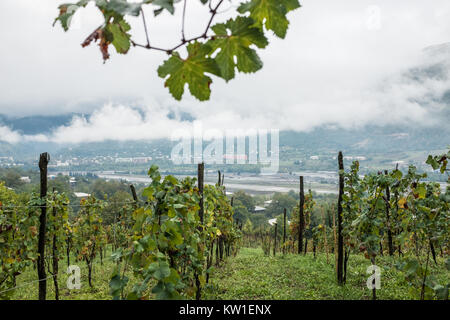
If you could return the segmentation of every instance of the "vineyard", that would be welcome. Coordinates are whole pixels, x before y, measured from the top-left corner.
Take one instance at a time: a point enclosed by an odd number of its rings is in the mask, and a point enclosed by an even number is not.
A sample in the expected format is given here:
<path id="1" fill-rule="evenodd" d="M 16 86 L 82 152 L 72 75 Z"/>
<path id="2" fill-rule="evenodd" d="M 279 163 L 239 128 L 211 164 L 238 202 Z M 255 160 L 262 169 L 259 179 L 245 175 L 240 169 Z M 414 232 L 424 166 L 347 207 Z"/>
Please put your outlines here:
<path id="1" fill-rule="evenodd" d="M 310 189 L 305 195 L 303 176 L 299 181 L 299 201 L 289 218 L 285 209 L 271 228 L 268 224 L 257 227 L 234 218 L 233 198 L 226 195 L 223 174 L 219 173 L 216 185 L 204 184 L 204 164 L 198 164 L 198 177 L 178 179 L 170 175 L 162 177 L 157 166 L 152 166 L 148 172 L 151 182 L 138 198 L 134 185 L 129 186 L 134 200 L 116 204 L 120 213 L 114 216 L 114 221 L 106 223 L 103 219 L 108 199 L 84 198 L 78 203 L 70 203 L 68 196 L 55 189 L 47 191 L 47 166 L 50 160 L 48 153 L 40 155 L 39 167 L 41 176 L 40 193 L 17 194 L 0 183 L 0 299 L 63 299 L 76 297 L 77 290 L 90 290 L 95 298 L 144 300 L 163 299 L 280 298 L 338 298 L 359 299 L 354 290 L 370 292 L 370 299 L 384 298 L 397 299 L 448 299 L 449 284 L 450 187 L 443 191 L 438 183 L 426 181 L 426 174 L 420 173 L 411 165 L 406 172 L 396 169 L 360 176 L 358 160 L 345 171 L 342 152 L 338 154 L 339 194 L 336 202 L 329 203 L 317 201 Z M 427 163 L 435 170 L 447 175 L 450 153 L 429 157 Z M 249 294 L 252 289 L 262 287 L 265 281 L 291 294 Z M 302 295 L 312 276 L 333 282 L 324 284 L 324 289 L 317 288 L 313 295 Z M 83 283 L 75 279 L 68 293 L 61 280 L 67 278 L 67 268 L 71 274 L 83 273 Z M 299 267 L 302 271 L 283 282 L 274 275 L 285 276 L 293 274 Z M 288 285 L 296 276 L 303 285 L 297 288 Z M 229 285 L 228 292 L 236 291 L 236 295 L 224 295 L 220 288 Z M 395 274 L 395 282 L 386 278 L 386 290 L 383 275 Z M 236 276 L 243 276 L 248 286 L 237 290 L 243 283 Z M 270 277 L 260 283 L 258 277 Z M 319 290 L 331 290 L 326 294 L 320 294 Z M 368 274 L 364 272 L 367 265 L 371 267 Z M 377 282 L 377 276 L 381 277 L 381 288 Z M 371 291 L 365 285 L 372 284 Z"/>
<path id="2" fill-rule="evenodd" d="M 75 206 L 78 210 L 77 217 L 70 222 L 68 211 L 72 209 L 66 196 L 55 191 L 46 193 L 48 154 L 42 154 L 40 159 L 41 179 L 41 195 L 33 194 L 26 203 L 12 191 L 1 186 L 1 203 L 0 237 L 1 257 L 0 290 L 1 298 L 7 299 L 14 291 L 18 278 L 30 265 L 37 269 L 39 286 L 39 299 L 46 300 L 47 279 L 53 278 L 55 298 L 59 298 L 58 277 L 60 260 L 66 259 L 69 267 L 72 254 L 76 261 L 85 263 L 88 273 L 88 285 L 92 287 L 92 272 L 94 261 L 98 256 L 103 261 L 109 247 L 113 253 L 107 258 L 116 264 L 109 283 L 111 297 L 115 299 L 159 299 L 200 298 L 202 286 L 207 283 L 215 246 L 217 259 L 222 260 L 238 252 L 240 233 L 237 223 L 233 221 L 231 205 L 220 182 L 216 186 L 203 185 L 203 164 L 199 165 L 198 186 L 193 178 L 178 180 L 171 175 L 162 179 L 156 166 L 152 166 L 148 172 L 153 181 L 143 192 L 147 200 L 143 206 L 139 203 L 133 186 L 130 186 L 136 201 L 122 204 L 121 213 L 111 225 L 102 224 L 102 210 L 105 206 L 105 201 L 91 197 L 81 200 L 80 204 Z M 130 284 L 127 275 L 132 272 L 136 283 Z"/>

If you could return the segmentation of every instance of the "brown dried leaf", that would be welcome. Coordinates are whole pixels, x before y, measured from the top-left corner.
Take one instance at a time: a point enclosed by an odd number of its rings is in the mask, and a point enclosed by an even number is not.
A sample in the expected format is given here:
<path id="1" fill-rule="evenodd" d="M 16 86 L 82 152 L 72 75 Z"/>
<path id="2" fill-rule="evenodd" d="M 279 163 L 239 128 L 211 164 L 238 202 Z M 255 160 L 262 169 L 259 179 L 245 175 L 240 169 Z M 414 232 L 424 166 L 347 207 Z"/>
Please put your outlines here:
<path id="1" fill-rule="evenodd" d="M 105 39 L 104 33 L 102 28 L 98 28 L 88 36 L 85 40 L 81 45 L 83 48 L 89 46 L 92 42 L 92 41 L 96 42 L 100 39 L 99 45 L 102 56 L 104 61 L 108 60 L 110 56 L 108 50 L 108 48 L 110 44 L 111 43 Z"/>
<path id="2" fill-rule="evenodd" d="M 101 36 L 102 38 L 102 33 L 103 33 L 101 28 L 99 28 L 94 31 L 94 32 L 89 35 L 81 45 L 83 48 L 90 45 L 92 41 L 96 42 Z"/>

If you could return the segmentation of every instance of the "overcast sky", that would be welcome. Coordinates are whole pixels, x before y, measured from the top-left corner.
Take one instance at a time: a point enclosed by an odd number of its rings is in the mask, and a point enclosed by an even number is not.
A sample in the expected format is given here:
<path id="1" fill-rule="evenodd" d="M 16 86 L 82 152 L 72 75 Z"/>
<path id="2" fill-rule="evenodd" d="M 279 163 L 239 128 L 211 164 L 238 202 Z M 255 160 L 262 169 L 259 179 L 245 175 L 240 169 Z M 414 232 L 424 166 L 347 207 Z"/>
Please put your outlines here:
<path id="1" fill-rule="evenodd" d="M 59 26 L 52 27 L 53 20 L 58 13 L 57 5 L 68 1 L 44 0 L 0 0 L 0 37 L 2 45 L 0 64 L 0 114 L 15 116 L 60 114 L 70 112 L 93 113 L 92 118 L 75 118 L 70 126 L 60 128 L 44 136 L 24 137 L 0 124 L 0 140 L 16 142 L 22 139 L 65 142 L 96 141 L 111 138 L 126 139 L 138 136 L 145 139 L 169 136 L 174 129 L 186 125 L 167 118 L 169 110 L 188 112 L 203 122 L 204 126 L 223 129 L 246 128 L 308 130 L 321 125 L 332 124 L 349 127 L 374 123 L 414 122 L 425 119 L 430 123 L 427 107 L 416 102 L 429 94 L 438 95 L 450 88 L 448 81 L 424 83 L 418 87 L 403 83 L 400 75 L 410 67 L 426 63 L 421 52 L 425 47 L 450 41 L 450 1 L 446 0 L 345 0 L 302 0 L 302 8 L 289 14 L 291 24 L 286 39 L 282 40 L 271 37 L 269 47 L 259 52 L 264 64 L 263 69 L 255 74 L 239 75 L 227 84 L 222 80 L 214 78 L 210 102 L 199 102 L 186 91 L 182 102 L 175 101 L 163 85 L 163 80 L 157 76 L 156 69 L 167 56 L 163 53 L 134 48 L 126 55 L 120 56 L 113 52 L 110 60 L 103 64 L 97 45 L 82 49 L 80 44 L 101 22 L 99 13 L 91 6 L 78 12 L 73 22 L 74 29 L 65 34 Z M 153 20 L 150 7 L 147 11 L 151 41 L 156 46 L 170 46 L 180 39 L 181 9 L 174 17 L 166 13 Z M 186 28 L 187 35 L 200 34 L 208 18 L 207 9 L 197 0 L 188 0 Z M 144 34 L 140 20 L 131 18 L 134 38 L 144 43 Z M 217 16 L 217 22 L 225 20 L 230 11 Z M 122 128 L 120 137 L 116 137 L 118 125 Z"/>

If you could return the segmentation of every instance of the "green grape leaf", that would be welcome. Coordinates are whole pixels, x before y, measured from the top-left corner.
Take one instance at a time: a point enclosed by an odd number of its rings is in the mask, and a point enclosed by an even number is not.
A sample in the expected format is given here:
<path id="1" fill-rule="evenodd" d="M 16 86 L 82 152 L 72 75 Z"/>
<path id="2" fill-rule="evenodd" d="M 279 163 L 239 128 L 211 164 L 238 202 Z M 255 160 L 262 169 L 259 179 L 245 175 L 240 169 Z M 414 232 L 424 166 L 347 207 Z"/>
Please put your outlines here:
<path id="1" fill-rule="evenodd" d="M 288 12 L 297 9 L 301 7 L 301 6 L 298 0 L 281 0 L 282 4 L 283 2 Z"/>
<path id="2" fill-rule="evenodd" d="M 151 181 L 155 181 L 159 182 L 161 178 L 159 171 L 158 172 L 159 167 L 157 165 L 153 164 L 149 170 L 148 173 L 149 177 L 153 180 Z"/>
<path id="3" fill-rule="evenodd" d="M 164 8 L 161 8 L 154 10 L 154 15 L 155 17 L 159 15 L 159 14 L 163 12 Z"/>
<path id="4" fill-rule="evenodd" d="M 121 21 L 108 24 L 105 29 L 106 33 L 105 35 L 107 40 L 112 43 L 118 53 L 122 54 L 126 54 L 130 48 L 131 45 L 130 40 L 130 34 L 127 33 L 131 28 L 129 24 L 124 20 L 119 20 Z"/>
<path id="5" fill-rule="evenodd" d="M 60 11 L 59 16 L 54 20 L 53 27 L 59 20 L 62 26 L 65 32 L 70 28 L 71 21 L 74 15 L 79 8 L 84 7 L 91 1 L 89 0 L 81 0 L 76 3 L 72 4 L 61 4 L 58 8 Z"/>
<path id="6" fill-rule="evenodd" d="M 122 16 L 127 15 L 138 16 L 140 12 L 142 4 L 143 3 L 131 3 L 126 1 L 128 0 L 110 0 L 110 1 L 106 3 L 105 8 L 106 10 L 115 12 L 116 13 Z"/>
<path id="7" fill-rule="evenodd" d="M 250 48 L 251 45 L 255 45 L 260 48 L 266 47 L 268 43 L 267 39 L 259 28 L 252 27 L 254 24 L 254 20 L 246 17 L 237 17 L 236 20 L 230 19 L 225 23 L 217 24 L 211 28 L 216 35 L 208 43 L 211 47 L 213 51 L 220 50 L 215 59 L 221 72 L 221 75 L 227 82 L 235 77 L 235 66 L 241 72 L 248 73 L 255 72 L 262 68 L 263 64 L 255 50 Z"/>
<path id="8" fill-rule="evenodd" d="M 442 300 L 448 300 L 449 294 L 449 287 L 448 285 L 444 287 L 444 286 L 437 284 L 439 285 L 434 286 L 433 289 L 434 290 L 437 297 Z"/>
<path id="9" fill-rule="evenodd" d="M 264 23 L 266 30 L 272 30 L 275 34 L 277 36 L 281 38 L 285 38 L 289 24 L 289 21 L 286 16 L 288 12 L 300 7 L 298 0 L 253 0 L 243 3 L 239 6 L 238 11 L 243 14 L 246 12 L 250 12 L 250 17 L 256 21 L 256 25 L 262 28 Z"/>
<path id="10" fill-rule="evenodd" d="M 116 275 L 111 278 L 109 285 L 111 289 L 111 290 L 116 291 L 120 290 L 127 284 L 128 280 L 128 278 L 127 277 L 121 278 L 120 275 Z"/>
<path id="11" fill-rule="evenodd" d="M 164 261 L 160 262 L 155 262 L 151 264 L 150 265 L 148 269 L 153 275 L 154 278 L 158 280 L 162 280 L 170 275 L 170 268 L 168 263 Z"/>
<path id="12" fill-rule="evenodd" d="M 398 180 L 402 178 L 403 175 L 401 171 L 399 170 L 394 170 L 392 174 L 393 178 L 398 179 Z"/>
<path id="13" fill-rule="evenodd" d="M 433 170 L 436 170 L 440 167 L 439 164 L 433 156 L 429 155 L 426 161 L 426 163 L 432 166 Z"/>
<path id="14" fill-rule="evenodd" d="M 154 12 L 155 16 L 159 15 L 164 9 L 168 11 L 172 14 L 174 14 L 174 2 L 179 2 L 175 0 L 146 0 L 148 1 L 144 1 L 144 3 L 148 4 L 150 3 L 154 5 L 158 6 L 161 8 L 154 10 Z"/>
<path id="15" fill-rule="evenodd" d="M 424 185 L 419 185 L 416 189 L 415 191 L 418 193 L 420 199 L 424 199 L 426 196 L 426 191 L 427 191 Z"/>
<path id="16" fill-rule="evenodd" d="M 158 68 L 158 75 L 162 78 L 168 77 L 165 82 L 165 87 L 168 87 L 171 94 L 177 100 L 181 100 L 184 91 L 184 87 L 187 82 L 189 89 L 192 95 L 201 101 L 208 100 L 211 92 L 210 87 L 212 79 L 204 74 L 208 73 L 220 76 L 220 70 L 213 59 L 206 56 L 212 51 L 209 45 L 196 42 L 187 45 L 188 56 L 185 60 L 176 52 Z"/>

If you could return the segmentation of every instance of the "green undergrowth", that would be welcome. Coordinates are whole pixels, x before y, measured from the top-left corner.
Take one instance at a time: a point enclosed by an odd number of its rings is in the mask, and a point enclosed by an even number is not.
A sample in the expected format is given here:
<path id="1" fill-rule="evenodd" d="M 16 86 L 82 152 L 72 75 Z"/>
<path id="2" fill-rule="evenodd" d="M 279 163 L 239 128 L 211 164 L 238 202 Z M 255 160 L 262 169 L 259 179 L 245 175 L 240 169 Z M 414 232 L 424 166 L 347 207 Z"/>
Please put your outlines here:
<path id="1" fill-rule="evenodd" d="M 244 299 L 257 300 L 261 299 L 312 300 L 331 299 L 344 300 L 366 300 L 372 298 L 372 291 L 367 288 L 366 283 L 369 276 L 366 272 L 371 263 L 361 255 L 350 255 L 348 266 L 347 283 L 343 286 L 337 285 L 334 268 L 334 255 L 328 255 L 328 262 L 325 254 L 321 253 L 314 258 L 312 252 L 305 255 L 289 254 L 283 255 L 279 252 L 276 257 L 270 256 L 264 256 L 262 249 L 243 248 L 237 256 L 230 259 L 212 273 L 211 282 L 205 292 L 204 299 Z M 415 299 L 410 287 L 404 280 L 404 275 L 395 268 L 396 260 L 390 257 L 382 257 L 378 259 L 377 265 L 381 268 L 381 287 L 377 292 L 378 299 Z M 432 272 L 438 279 L 448 282 L 450 276 L 443 265 L 444 261 L 440 259 L 437 266 L 430 264 Z"/>
<path id="2" fill-rule="evenodd" d="M 276 257 L 265 256 L 261 248 L 242 248 L 236 257 L 229 257 L 221 265 L 214 268 L 209 282 L 204 289 L 202 298 L 210 300 L 234 299 L 241 300 L 245 299 L 254 300 L 274 299 L 301 300 L 341 299 L 366 300 L 372 298 L 372 292 L 366 286 L 366 282 L 370 274 L 366 273 L 367 268 L 371 263 L 361 255 L 351 255 L 348 263 L 349 267 L 346 284 L 342 287 L 337 285 L 335 277 L 334 264 L 334 255 L 330 254 L 327 261 L 326 254 L 320 253 L 314 258 L 312 252 L 304 255 L 278 253 Z M 81 270 L 81 290 L 68 290 L 66 283 L 69 276 L 66 272 L 67 266 L 67 261 L 60 261 L 60 274 L 58 279 L 60 290 L 60 300 L 108 300 L 112 298 L 109 292 L 109 282 L 111 274 L 115 265 L 109 257 L 110 252 L 101 265 L 99 257 L 95 261 L 93 271 L 93 288 L 88 287 L 87 268 L 85 262 L 70 262 L 78 265 Z M 396 258 L 386 257 L 377 258 L 377 264 L 381 269 L 381 289 L 377 290 L 377 299 L 417 299 L 401 272 L 396 269 Z M 23 274 L 17 278 L 17 288 L 13 291 L 11 299 L 33 300 L 38 298 L 37 270 L 31 267 Z M 450 273 L 444 268 L 444 259 L 439 258 L 437 267 L 432 261 L 430 265 L 432 274 L 443 283 L 447 283 L 450 278 Z M 53 279 L 49 278 L 47 282 L 47 299 L 54 299 L 54 292 Z M 130 283 L 135 279 L 129 271 Z"/>

